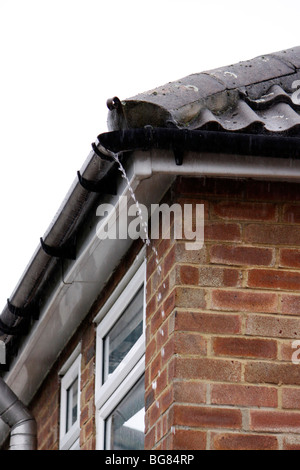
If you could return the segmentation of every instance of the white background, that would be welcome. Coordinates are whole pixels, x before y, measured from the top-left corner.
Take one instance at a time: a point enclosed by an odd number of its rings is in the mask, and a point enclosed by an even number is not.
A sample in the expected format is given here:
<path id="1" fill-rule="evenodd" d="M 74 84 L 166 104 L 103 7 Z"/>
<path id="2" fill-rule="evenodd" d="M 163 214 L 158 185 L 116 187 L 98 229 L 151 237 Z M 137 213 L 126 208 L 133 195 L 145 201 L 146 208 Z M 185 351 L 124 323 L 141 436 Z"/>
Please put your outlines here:
<path id="1" fill-rule="evenodd" d="M 99 133 L 106 131 L 107 98 L 115 96 L 124 99 L 188 75 L 299 45 L 300 0 L 291 1 L 174 0 L 0 0 L 0 147 L 1 169 L 0 189 L 1 214 L 0 249 L 0 312 L 14 289 L 33 253 L 55 214 L 76 175 L 90 151 L 90 145 Z"/>

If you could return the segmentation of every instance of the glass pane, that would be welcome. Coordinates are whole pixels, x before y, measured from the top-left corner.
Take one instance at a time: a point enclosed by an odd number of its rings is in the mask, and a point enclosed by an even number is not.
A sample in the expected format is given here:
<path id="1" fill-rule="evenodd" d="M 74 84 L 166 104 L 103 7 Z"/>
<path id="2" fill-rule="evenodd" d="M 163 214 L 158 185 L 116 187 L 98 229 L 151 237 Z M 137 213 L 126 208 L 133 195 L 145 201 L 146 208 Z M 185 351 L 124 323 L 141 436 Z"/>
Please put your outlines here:
<path id="1" fill-rule="evenodd" d="M 106 421 L 106 449 L 115 450 L 144 450 L 144 419 L 145 415 L 144 400 L 144 375 L 120 403 Z"/>
<path id="2" fill-rule="evenodd" d="M 76 451 L 80 451 L 80 440 L 78 439 L 70 448 L 69 450 Z"/>
<path id="3" fill-rule="evenodd" d="M 66 432 L 70 431 L 69 430 L 77 420 L 78 414 L 78 378 L 76 378 L 76 379 L 67 391 L 67 413 Z"/>
<path id="4" fill-rule="evenodd" d="M 143 331 L 143 303 L 144 291 L 142 287 L 128 306 L 124 311 L 122 315 L 104 339 L 104 368 L 103 381 L 105 381 L 114 371 L 122 361 L 133 346 L 142 335 Z"/>

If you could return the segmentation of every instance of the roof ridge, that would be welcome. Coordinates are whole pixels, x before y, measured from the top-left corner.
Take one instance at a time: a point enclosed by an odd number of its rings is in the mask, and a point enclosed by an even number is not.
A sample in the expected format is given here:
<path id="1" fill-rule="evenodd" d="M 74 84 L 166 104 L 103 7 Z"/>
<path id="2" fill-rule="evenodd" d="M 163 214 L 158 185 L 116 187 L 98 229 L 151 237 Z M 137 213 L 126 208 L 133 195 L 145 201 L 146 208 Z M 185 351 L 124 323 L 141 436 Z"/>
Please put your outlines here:
<path id="1" fill-rule="evenodd" d="M 237 106 L 242 95 L 248 97 L 252 102 L 261 98 L 272 85 L 279 85 L 286 93 L 292 93 L 294 82 L 300 78 L 300 47 L 259 56 L 253 59 L 239 62 L 239 63 L 193 74 L 123 101 L 118 108 L 110 110 L 108 124 L 110 130 L 142 127 L 149 124 L 158 127 L 165 127 L 167 120 L 171 120 L 183 127 L 189 126 L 197 117 L 201 111 L 206 108 L 216 113 L 222 114 L 228 110 Z"/>

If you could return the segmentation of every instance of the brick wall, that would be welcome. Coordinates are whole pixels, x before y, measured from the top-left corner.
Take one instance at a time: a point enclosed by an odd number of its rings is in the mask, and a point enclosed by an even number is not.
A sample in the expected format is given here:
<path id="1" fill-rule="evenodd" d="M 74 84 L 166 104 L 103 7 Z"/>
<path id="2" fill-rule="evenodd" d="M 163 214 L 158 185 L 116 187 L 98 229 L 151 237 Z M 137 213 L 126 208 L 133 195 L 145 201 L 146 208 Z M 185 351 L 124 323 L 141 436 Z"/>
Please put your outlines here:
<path id="1" fill-rule="evenodd" d="M 300 340 L 300 195 L 297 184 L 231 180 L 178 178 L 174 186 L 165 198 L 165 202 L 205 203 L 205 245 L 201 251 L 186 251 L 183 240 L 160 240 L 149 248 L 147 271 L 147 306 L 145 394 L 146 410 L 146 449 L 300 449 L 300 365 L 292 364 L 293 340 Z M 142 246 L 141 242 L 135 244 L 57 361 L 34 398 L 30 407 L 38 422 L 38 449 L 59 449 L 59 414 L 60 386 L 58 372 L 79 342 L 82 341 L 81 387 L 81 426 L 80 443 L 82 449 L 95 449 L 94 369 L 95 365 L 95 330 L 92 320 L 127 270 Z"/>
<path id="2" fill-rule="evenodd" d="M 201 251 L 186 251 L 182 240 L 161 240 L 155 243 L 156 255 L 151 247 L 148 253 L 147 281 L 146 420 L 146 449 L 300 449 L 300 365 L 292 364 L 293 341 L 300 338 L 300 192 L 297 184 L 231 180 L 178 178 L 173 191 L 173 202 L 205 204 L 205 245 Z"/>

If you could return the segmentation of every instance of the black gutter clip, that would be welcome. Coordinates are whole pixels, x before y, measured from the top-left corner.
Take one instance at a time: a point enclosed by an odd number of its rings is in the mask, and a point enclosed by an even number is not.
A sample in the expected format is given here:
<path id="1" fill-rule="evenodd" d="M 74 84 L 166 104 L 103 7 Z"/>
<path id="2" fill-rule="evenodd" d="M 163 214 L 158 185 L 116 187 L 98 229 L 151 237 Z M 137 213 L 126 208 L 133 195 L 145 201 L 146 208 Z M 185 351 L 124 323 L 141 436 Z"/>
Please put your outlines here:
<path id="1" fill-rule="evenodd" d="M 42 237 L 40 240 L 42 248 L 46 254 L 52 257 L 60 258 L 61 259 L 76 260 L 76 243 L 77 239 L 76 235 L 70 238 L 62 245 L 58 247 L 52 247 L 45 243 Z"/>
<path id="2" fill-rule="evenodd" d="M 3 334 L 11 336 L 15 336 L 25 334 L 28 328 L 29 323 L 29 319 L 27 319 L 19 324 L 15 326 L 10 327 L 7 325 L 0 319 L 0 330 Z"/>
<path id="3" fill-rule="evenodd" d="M 113 181 L 109 181 L 109 179 L 105 177 L 98 181 L 92 181 L 85 178 L 81 175 L 80 171 L 78 171 L 77 174 L 80 185 L 86 190 L 90 192 L 92 192 L 104 195 L 106 194 L 111 195 L 116 195 L 117 193 L 116 183 L 113 179 Z"/>
<path id="4" fill-rule="evenodd" d="M 7 305 L 9 312 L 19 318 L 24 320 L 14 326 L 9 326 L 0 319 L 0 330 L 3 334 L 11 336 L 17 336 L 26 334 L 30 323 L 30 319 L 38 320 L 40 312 L 40 306 L 38 301 L 33 301 L 29 303 L 26 307 L 16 307 L 11 303 L 9 299 L 7 299 Z"/>
<path id="5" fill-rule="evenodd" d="M 189 137 L 189 131 L 186 129 L 182 129 L 181 132 L 183 137 L 182 141 L 175 143 L 173 147 L 173 154 L 174 152 L 175 161 L 177 166 L 181 166 L 183 164 L 183 160 L 185 151 Z"/>
<path id="6" fill-rule="evenodd" d="M 110 156 L 102 153 L 98 148 L 96 144 L 96 143 L 93 142 L 91 145 L 93 150 L 95 154 L 103 160 L 110 162 L 114 162 L 115 160 Z"/>
<path id="7" fill-rule="evenodd" d="M 7 299 L 7 305 L 9 312 L 18 317 L 23 318 L 28 318 L 32 317 L 34 320 L 38 320 L 39 318 L 40 311 L 39 302 L 35 301 L 35 300 L 31 302 L 25 307 L 19 308 L 21 307 L 16 307 L 11 303 L 9 299 Z"/>

